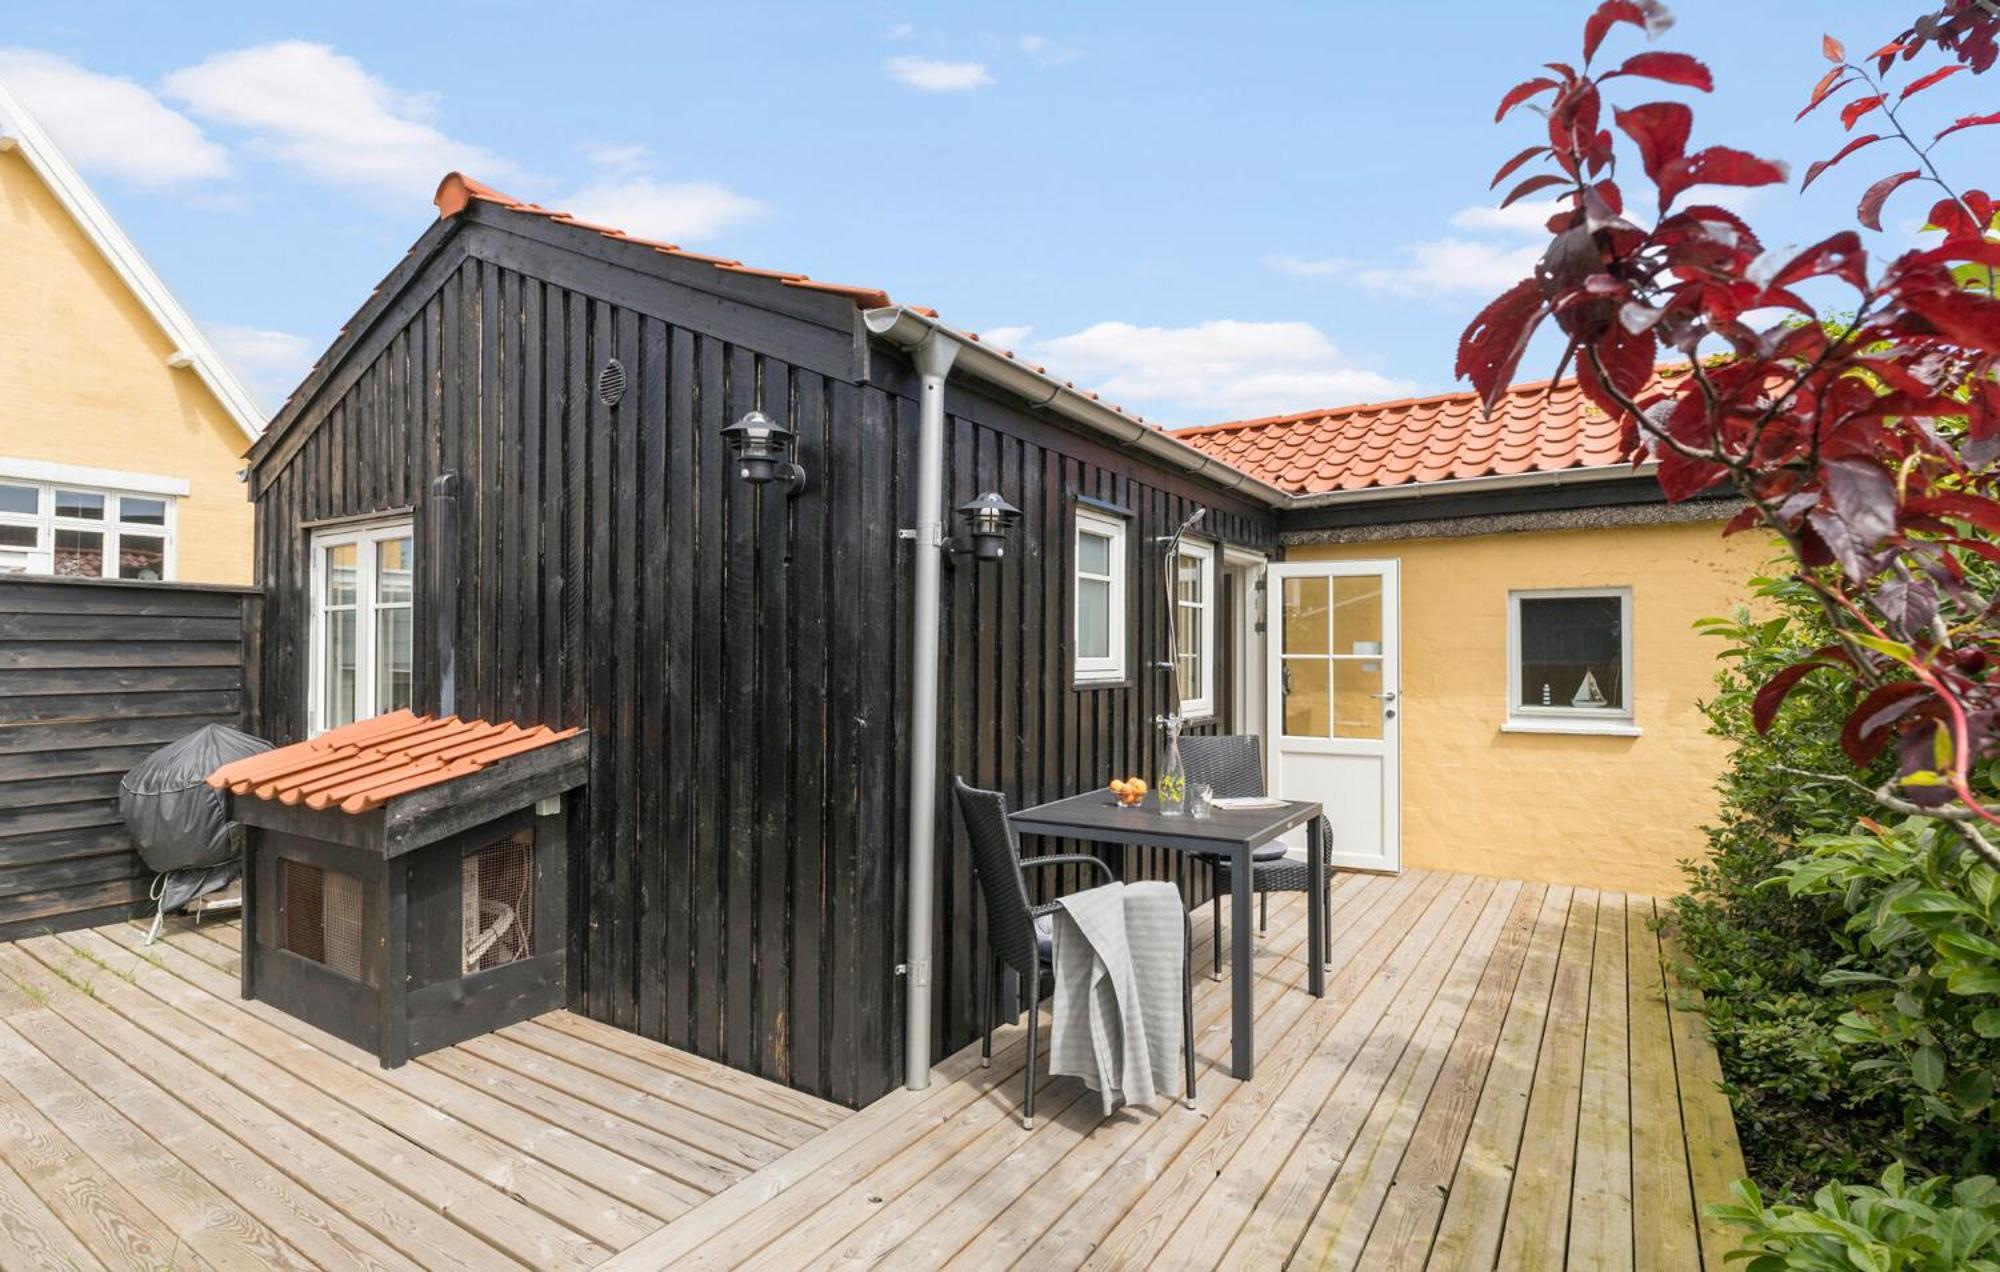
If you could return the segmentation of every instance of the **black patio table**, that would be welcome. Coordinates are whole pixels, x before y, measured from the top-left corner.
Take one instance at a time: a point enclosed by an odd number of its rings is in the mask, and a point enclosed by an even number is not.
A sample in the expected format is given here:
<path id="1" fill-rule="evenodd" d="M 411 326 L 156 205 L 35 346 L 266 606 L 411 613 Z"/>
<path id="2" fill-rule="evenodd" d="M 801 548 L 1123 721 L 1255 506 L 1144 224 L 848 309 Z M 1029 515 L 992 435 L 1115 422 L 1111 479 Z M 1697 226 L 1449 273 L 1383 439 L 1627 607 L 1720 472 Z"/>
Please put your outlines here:
<path id="1" fill-rule="evenodd" d="M 1016 811 L 1009 819 L 1019 833 L 1130 846 L 1156 846 L 1179 852 L 1230 857 L 1231 863 L 1232 1072 L 1245 1081 L 1254 1075 L 1253 900 L 1252 853 L 1301 824 L 1309 826 L 1308 863 L 1311 904 L 1308 908 L 1309 988 L 1314 997 L 1325 996 L 1324 951 L 1328 935 L 1324 931 L 1325 847 L 1321 841 L 1321 803 L 1286 801 L 1279 807 L 1235 810 L 1216 808 L 1208 819 L 1163 815 L 1150 792 L 1138 806 L 1124 807 L 1109 790 L 1098 790 Z"/>

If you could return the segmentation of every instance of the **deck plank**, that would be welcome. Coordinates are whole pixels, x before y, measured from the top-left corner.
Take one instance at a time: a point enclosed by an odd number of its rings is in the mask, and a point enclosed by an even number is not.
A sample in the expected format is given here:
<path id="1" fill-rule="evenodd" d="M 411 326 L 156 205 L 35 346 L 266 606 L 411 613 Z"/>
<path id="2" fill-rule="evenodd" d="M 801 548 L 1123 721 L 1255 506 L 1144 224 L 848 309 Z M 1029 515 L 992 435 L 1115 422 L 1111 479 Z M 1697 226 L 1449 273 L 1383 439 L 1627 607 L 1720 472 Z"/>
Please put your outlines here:
<path id="1" fill-rule="evenodd" d="M 1613 1272 L 1634 1267 L 1633 1232 L 1632 1144 L 1627 963 L 1626 899 L 1622 894 L 1603 893 L 1599 900 L 1577 1127 L 1574 1175 L 1569 1209 L 1568 1256 L 1571 1266 L 1601 1268 Z"/>
<path id="2" fill-rule="evenodd" d="M 1730 1201 L 1729 1185 L 1746 1174 L 1740 1146 L 1723 1084 L 1719 1061 L 1708 1035 L 1700 991 L 1671 974 L 1681 959 L 1670 927 L 1662 931 L 1661 954 L 1669 972 L 1670 1023 L 1692 1193 L 1697 1208 Z M 1699 1232 L 1703 1267 L 1713 1269 L 1737 1266 L 1724 1262 L 1740 1235 L 1724 1221 L 1700 1213 Z"/>
<path id="3" fill-rule="evenodd" d="M 1631 1073 L 1633 1222 L 1635 1266 L 1643 1272 L 1691 1272 L 1700 1266 L 1699 1240 L 1690 1185 L 1659 939 L 1652 927 L 1654 915 L 1651 898 L 1627 898 L 1627 924 Z"/>

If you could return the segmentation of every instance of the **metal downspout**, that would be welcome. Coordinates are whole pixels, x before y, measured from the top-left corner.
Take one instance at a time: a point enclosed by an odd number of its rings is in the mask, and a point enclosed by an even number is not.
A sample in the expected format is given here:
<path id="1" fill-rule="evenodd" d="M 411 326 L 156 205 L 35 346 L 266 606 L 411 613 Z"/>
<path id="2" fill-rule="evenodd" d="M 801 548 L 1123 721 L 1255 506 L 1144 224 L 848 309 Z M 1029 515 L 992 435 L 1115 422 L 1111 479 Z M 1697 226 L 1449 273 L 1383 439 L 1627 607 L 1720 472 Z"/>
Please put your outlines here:
<path id="1" fill-rule="evenodd" d="M 931 983 L 934 901 L 940 582 L 944 537 L 943 447 L 944 443 L 944 384 L 960 347 L 956 341 L 934 331 L 913 352 L 917 371 L 921 376 L 914 576 L 910 739 L 908 911 L 906 1009 L 906 1086 L 914 1091 L 928 1088 L 930 1082 L 932 1018 Z"/>

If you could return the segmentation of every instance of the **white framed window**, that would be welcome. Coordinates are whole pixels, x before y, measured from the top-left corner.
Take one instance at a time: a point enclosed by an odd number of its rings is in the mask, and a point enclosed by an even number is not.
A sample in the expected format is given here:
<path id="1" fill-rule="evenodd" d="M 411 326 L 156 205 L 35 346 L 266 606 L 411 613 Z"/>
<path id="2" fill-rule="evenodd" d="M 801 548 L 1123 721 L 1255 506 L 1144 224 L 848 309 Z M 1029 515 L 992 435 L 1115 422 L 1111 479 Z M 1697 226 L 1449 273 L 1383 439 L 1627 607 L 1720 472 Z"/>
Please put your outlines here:
<path id="1" fill-rule="evenodd" d="M 149 580 L 172 580 L 175 576 L 176 497 L 165 493 L 141 492 L 66 482 L 37 482 L 0 475 L 0 573 L 41 574 L 62 577 Z"/>
<path id="2" fill-rule="evenodd" d="M 314 734 L 410 705 L 413 699 L 413 662 L 414 538 L 409 520 L 323 531 L 311 537 L 311 603 L 308 699 L 309 731 Z"/>
<path id="3" fill-rule="evenodd" d="M 1632 592 L 1629 587 L 1510 590 L 1508 635 L 1509 695 L 1506 731 L 1637 735 L 1633 709 Z"/>
<path id="4" fill-rule="evenodd" d="M 1216 612 L 1215 550 L 1210 544 L 1183 540 L 1179 548 L 1175 569 L 1174 620 L 1177 688 L 1182 718 L 1192 720 L 1215 714 L 1214 663 Z"/>
<path id="5" fill-rule="evenodd" d="M 1074 680 L 1080 684 L 1122 681 L 1126 676 L 1127 523 L 1123 518 L 1078 507 L 1075 514 L 1073 602 L 1074 618 Z"/>

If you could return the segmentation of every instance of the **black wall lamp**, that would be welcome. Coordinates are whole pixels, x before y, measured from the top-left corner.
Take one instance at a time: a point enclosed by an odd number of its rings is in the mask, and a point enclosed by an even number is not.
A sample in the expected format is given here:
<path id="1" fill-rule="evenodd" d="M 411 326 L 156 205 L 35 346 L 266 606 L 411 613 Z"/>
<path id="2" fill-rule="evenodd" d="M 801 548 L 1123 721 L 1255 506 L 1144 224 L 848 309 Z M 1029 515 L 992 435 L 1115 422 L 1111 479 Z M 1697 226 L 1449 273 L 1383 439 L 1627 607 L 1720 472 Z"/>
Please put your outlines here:
<path id="1" fill-rule="evenodd" d="M 965 533 L 952 539 L 945 545 L 948 552 L 955 554 L 971 553 L 977 561 L 998 561 L 1004 556 L 1005 541 L 1014 523 L 1021 519 L 1021 512 L 997 492 L 990 491 L 981 494 L 959 507 L 956 511 Z"/>
<path id="2" fill-rule="evenodd" d="M 720 430 L 738 466 L 741 479 L 756 486 L 782 479 L 789 483 L 788 495 L 795 496 L 805 487 L 806 471 L 791 458 L 795 432 L 756 409 Z"/>

